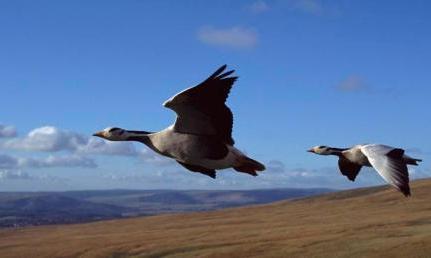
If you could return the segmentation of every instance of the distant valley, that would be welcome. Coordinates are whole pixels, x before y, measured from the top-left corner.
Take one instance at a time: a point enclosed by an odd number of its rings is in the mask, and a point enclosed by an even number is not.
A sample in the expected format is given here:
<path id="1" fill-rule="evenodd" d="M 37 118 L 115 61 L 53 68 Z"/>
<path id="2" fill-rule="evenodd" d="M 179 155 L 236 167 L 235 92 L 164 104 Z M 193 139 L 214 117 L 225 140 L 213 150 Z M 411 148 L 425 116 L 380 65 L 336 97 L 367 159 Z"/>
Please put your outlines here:
<path id="1" fill-rule="evenodd" d="M 216 210 L 221 208 L 236 207 L 253 204 L 263 204 L 281 200 L 310 196 L 330 192 L 334 190 L 323 189 L 279 189 L 222 191 L 222 190 L 116 190 L 81 191 L 57 192 L 0 192 L 0 227 L 20 227 L 40 225 L 77 223 L 119 218 L 154 215 L 168 213 L 173 213 Z"/>

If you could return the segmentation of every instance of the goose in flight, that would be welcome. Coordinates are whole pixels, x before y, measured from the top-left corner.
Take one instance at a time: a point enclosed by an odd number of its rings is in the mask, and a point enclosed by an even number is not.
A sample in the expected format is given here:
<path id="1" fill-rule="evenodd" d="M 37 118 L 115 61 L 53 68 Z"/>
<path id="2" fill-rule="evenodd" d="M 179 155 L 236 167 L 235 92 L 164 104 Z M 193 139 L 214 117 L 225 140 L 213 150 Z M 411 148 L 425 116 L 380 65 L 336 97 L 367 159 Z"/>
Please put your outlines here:
<path id="1" fill-rule="evenodd" d="M 214 178 L 216 177 L 216 170 L 231 168 L 237 171 L 257 176 L 257 171 L 266 170 L 264 165 L 250 158 L 234 147 L 234 142 L 232 135 L 233 116 L 231 111 L 225 103 L 231 88 L 238 77 L 229 75 L 234 74 L 234 70 L 224 72 L 227 65 L 223 65 L 204 81 L 196 86 L 187 89 L 177 94 L 165 102 L 164 106 L 174 111 L 177 115 L 175 123 L 167 128 L 159 132 L 135 131 L 118 128 L 107 128 L 92 135 L 113 141 L 137 141 L 144 144 L 157 153 L 176 160 L 180 165 L 193 172 L 198 172 Z"/>
<path id="2" fill-rule="evenodd" d="M 407 165 L 413 165 L 417 166 L 422 160 L 410 157 L 404 154 L 406 152 L 402 149 L 379 144 L 365 144 L 361 145 L 357 145 L 351 148 L 335 148 L 324 146 L 316 146 L 307 151 L 310 152 L 321 155 L 334 155 L 339 157 L 338 163 L 341 173 L 349 179 L 349 180 L 354 181 L 362 166 L 373 167 L 385 181 L 403 193 L 406 197 L 410 196 L 409 177 Z"/>

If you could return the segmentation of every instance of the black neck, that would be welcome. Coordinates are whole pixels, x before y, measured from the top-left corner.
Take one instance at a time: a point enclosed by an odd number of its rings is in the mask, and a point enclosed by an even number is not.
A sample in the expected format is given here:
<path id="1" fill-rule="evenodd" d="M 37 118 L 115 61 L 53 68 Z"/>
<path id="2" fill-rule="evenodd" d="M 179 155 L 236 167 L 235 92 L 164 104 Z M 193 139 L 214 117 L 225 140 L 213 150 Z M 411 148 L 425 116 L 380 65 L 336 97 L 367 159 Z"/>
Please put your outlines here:
<path id="1" fill-rule="evenodd" d="M 148 135 L 152 133 L 153 132 L 141 131 L 128 130 L 126 131 L 128 135 L 131 135 L 126 138 L 127 141 L 137 141 L 148 145 L 149 143 L 149 139 Z"/>
<path id="2" fill-rule="evenodd" d="M 131 134 L 139 134 L 146 135 L 151 134 L 154 132 L 143 131 L 127 130 L 125 131 Z"/>
<path id="3" fill-rule="evenodd" d="M 327 149 L 331 152 L 330 155 L 341 156 L 343 151 L 347 150 L 347 148 L 329 148 Z"/>

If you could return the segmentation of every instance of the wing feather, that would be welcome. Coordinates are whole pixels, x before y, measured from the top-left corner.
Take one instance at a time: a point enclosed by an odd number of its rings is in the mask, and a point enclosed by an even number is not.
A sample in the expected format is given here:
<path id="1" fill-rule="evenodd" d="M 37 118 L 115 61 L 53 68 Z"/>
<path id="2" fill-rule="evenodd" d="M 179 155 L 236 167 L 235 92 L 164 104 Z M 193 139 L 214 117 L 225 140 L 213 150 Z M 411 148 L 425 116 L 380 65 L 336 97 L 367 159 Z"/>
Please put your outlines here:
<path id="1" fill-rule="evenodd" d="M 165 102 L 164 106 L 169 108 L 177 113 L 177 118 L 173 129 L 178 132 L 202 135 L 207 135 L 212 136 L 228 144 L 233 145 L 234 143 L 232 136 L 233 116 L 231 111 L 225 104 L 232 86 L 238 77 L 227 77 L 235 71 L 233 70 L 222 73 L 226 68 L 225 64 L 204 81 L 198 85 L 188 89 L 184 90 Z"/>
<path id="2" fill-rule="evenodd" d="M 402 157 L 404 153 L 404 150 L 395 148 L 389 146 L 376 144 L 371 144 L 369 145 L 365 145 L 361 147 L 361 150 L 368 159 L 371 164 L 376 170 L 383 179 L 403 193 L 406 197 L 410 195 L 409 180 L 409 176 L 407 166 L 405 162 Z"/>

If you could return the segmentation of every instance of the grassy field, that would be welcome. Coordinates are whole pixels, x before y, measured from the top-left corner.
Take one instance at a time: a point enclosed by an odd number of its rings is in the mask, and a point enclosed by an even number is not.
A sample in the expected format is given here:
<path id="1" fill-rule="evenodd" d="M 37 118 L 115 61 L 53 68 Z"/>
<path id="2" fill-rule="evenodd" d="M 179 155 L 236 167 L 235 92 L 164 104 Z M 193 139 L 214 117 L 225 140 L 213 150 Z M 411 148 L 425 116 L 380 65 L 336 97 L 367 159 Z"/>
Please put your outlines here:
<path id="1" fill-rule="evenodd" d="M 75 225 L 33 227 L 21 229 L 9 229 L 0 231 L 0 257 L 170 257 L 350 257 L 431 257 L 431 179 L 412 182 L 412 198 L 405 198 L 392 188 L 382 187 L 362 189 L 335 193 L 299 200 L 277 202 L 273 204 L 229 209 L 219 211 L 155 216 L 151 217 L 117 220 Z"/>

